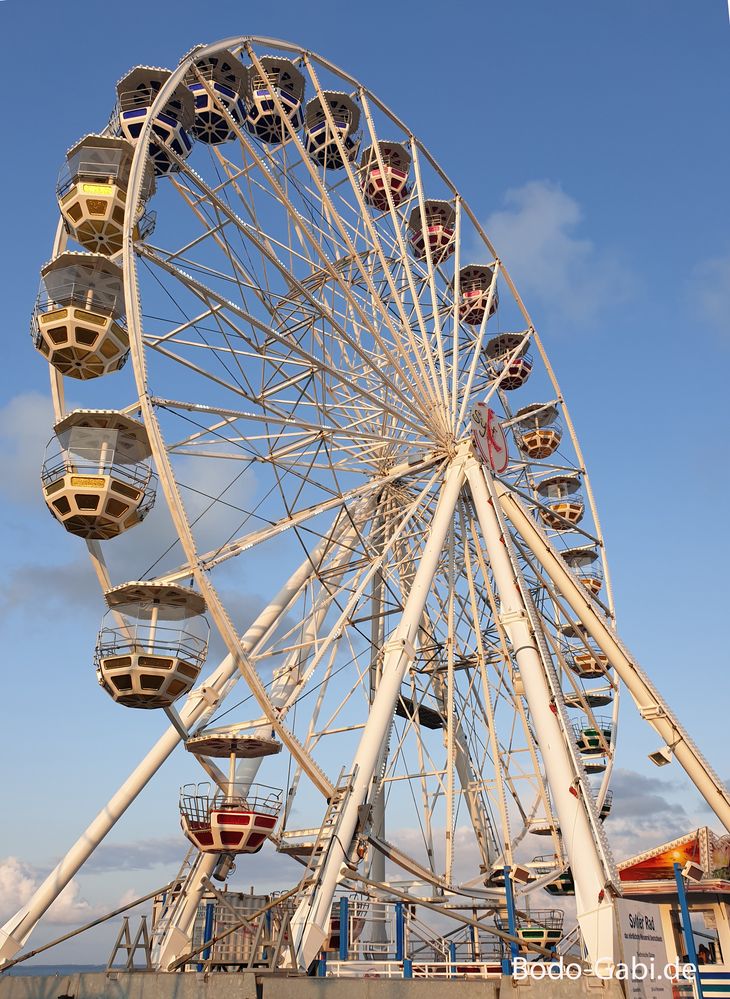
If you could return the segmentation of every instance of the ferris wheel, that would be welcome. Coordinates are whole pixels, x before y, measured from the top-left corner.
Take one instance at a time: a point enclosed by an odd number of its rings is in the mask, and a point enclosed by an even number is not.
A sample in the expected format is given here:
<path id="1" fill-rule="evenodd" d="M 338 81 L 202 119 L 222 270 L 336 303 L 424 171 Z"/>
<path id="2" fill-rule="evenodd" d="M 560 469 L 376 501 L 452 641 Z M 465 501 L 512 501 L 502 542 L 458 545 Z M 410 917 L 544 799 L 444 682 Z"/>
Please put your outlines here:
<path id="1" fill-rule="evenodd" d="M 293 895 L 296 960 L 305 969 L 323 946 L 337 890 L 354 879 L 380 887 L 407 875 L 437 897 L 453 894 L 498 908 L 507 868 L 524 870 L 522 893 L 574 894 L 587 953 L 600 957 L 612 930 L 605 916 L 621 886 L 602 824 L 610 810 L 620 674 L 636 699 L 660 701 L 615 635 L 613 603 L 599 519 L 578 437 L 550 362 L 510 276 L 475 215 L 426 149 L 377 96 L 326 60 L 287 42 L 245 37 L 193 49 L 174 71 L 140 65 L 120 80 L 110 124 L 70 148 L 57 190 L 61 216 L 52 260 L 44 266 L 32 327 L 33 343 L 49 364 L 57 420 L 42 472 L 48 510 L 66 530 L 85 540 L 108 607 L 97 641 L 95 667 L 100 687 L 122 707 L 165 710 L 172 725 L 28 904 L 2 931 L 0 955 L 13 954 L 57 895 L 177 745 L 189 751 L 191 783 L 180 791 L 181 826 L 196 860 L 156 943 L 156 960 L 163 969 L 184 953 L 204 883 L 265 845 L 301 861 L 307 875 Z M 727 795 L 664 705 L 650 720 L 680 760 L 687 745 L 694 780 L 727 822 Z M 67 411 L 64 400 L 69 378 L 85 408 Z"/>

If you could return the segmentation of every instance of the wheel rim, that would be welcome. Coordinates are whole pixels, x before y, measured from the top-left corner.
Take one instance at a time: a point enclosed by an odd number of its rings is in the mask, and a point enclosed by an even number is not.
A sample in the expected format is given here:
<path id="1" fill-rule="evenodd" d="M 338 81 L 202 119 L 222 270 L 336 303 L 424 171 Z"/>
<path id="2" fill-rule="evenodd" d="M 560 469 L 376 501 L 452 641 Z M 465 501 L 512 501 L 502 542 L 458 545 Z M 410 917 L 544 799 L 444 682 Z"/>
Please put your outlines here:
<path id="1" fill-rule="evenodd" d="M 147 124 L 135 153 L 123 252 L 127 319 L 140 409 L 148 428 L 158 472 L 184 560 L 158 578 L 195 578 L 230 653 L 241 657 L 237 633 L 215 578 L 234 558 L 231 540 L 221 531 L 214 544 L 202 545 L 202 519 L 185 512 L 194 488 L 180 485 L 180 458 L 210 466 L 230 459 L 201 458 L 201 441 L 244 452 L 245 467 L 267 468 L 265 528 L 243 533 L 239 548 L 270 545 L 286 535 L 297 538 L 284 552 L 308 556 L 333 523 L 352 548 L 347 557 L 327 553 L 317 581 L 305 595 L 297 625 L 258 652 L 258 663 L 287 661 L 286 641 L 306 626 L 318 601 L 328 607 L 309 642 L 308 680 L 280 713 L 270 695 L 271 677 L 264 675 L 252 686 L 270 726 L 286 741 L 296 705 L 315 698 L 319 716 L 326 713 L 325 697 L 341 646 L 349 642 L 358 680 L 328 723 L 332 730 L 357 689 L 366 708 L 376 656 L 353 649 L 354 620 L 379 591 L 406 592 L 426 534 L 443 465 L 469 431 L 470 403 L 487 399 L 515 432 L 509 377 L 529 343 L 538 356 L 545 399 L 563 399 L 546 355 L 511 280 L 470 210 L 425 150 L 372 94 L 327 62 L 278 41 L 234 39 L 194 54 L 244 48 L 256 67 L 261 52 L 276 48 L 303 62 L 310 97 L 331 92 L 336 77 L 354 89 L 364 122 L 362 146 L 377 150 L 379 141 L 400 141 L 411 155 L 410 193 L 399 203 L 386 193 L 387 209 L 368 205 L 356 161 L 348 165 L 346 142 L 336 142 L 344 165 L 336 172 L 308 160 L 295 129 L 275 151 L 233 121 L 237 162 L 228 146 L 211 146 L 206 169 L 184 165 L 170 183 L 193 217 L 207 226 L 207 244 L 229 261 L 229 273 L 209 267 L 181 231 L 163 251 L 135 242 L 133 207 L 142 188 L 150 128 Z M 418 861 L 447 882 L 454 877 L 454 834 L 463 810 L 482 811 L 475 838 L 483 866 L 499 866 L 540 822 L 552 828 L 556 857 L 563 858 L 527 717 L 510 668 L 510 656 L 497 623 L 488 572 L 475 542 L 468 502 L 461 501 L 450 534 L 449 547 L 424 624 L 424 643 L 446 656 L 424 687 L 425 657 L 411 676 L 411 694 L 401 701 L 386 786 L 419 786 L 421 818 L 432 808 Z M 566 615 L 525 551 L 519 553 L 567 692 L 577 697 L 597 684 L 577 677 L 564 660 Z M 568 433 L 556 459 L 527 461 L 510 438 L 513 460 L 503 478 L 535 503 L 537 484 L 561 471 L 585 468 L 568 410 L 558 405 Z M 417 207 L 423 228 L 428 220 L 424 203 L 431 198 L 453 200 L 455 216 L 453 258 L 442 260 L 426 239 L 425 261 L 414 259 L 407 220 Z M 306 801 L 302 771 L 325 793 L 337 774 L 322 778 L 325 761 L 350 758 L 346 751 L 321 748 L 341 731 L 325 738 L 309 728 L 310 747 L 289 742 L 296 765 L 288 776 L 297 796 Z M 469 241 L 481 241 L 483 262 L 497 275 L 481 311 L 463 312 L 461 277 L 470 264 Z M 146 292 L 153 271 L 159 287 L 173 288 L 183 315 L 151 327 Z M 459 787 L 456 714 L 470 718 L 466 756 L 471 774 L 496 771 L 490 785 Z M 493 336 L 517 331 L 497 389 L 494 370 L 482 366 L 481 352 Z M 604 548 L 589 482 L 582 474 L 588 512 L 570 538 Z M 430 711 L 449 717 L 445 766 L 423 736 Z M 198 378 L 211 392 L 204 404 L 150 386 L 182 383 L 192 391 Z M 397 600 L 394 596 L 368 637 L 381 650 Z M 198 436 L 193 455 L 171 430 L 185 421 Z M 189 67 L 184 61 L 161 91 L 154 106 L 160 108 Z M 245 365 L 258 366 L 258 413 L 237 407 L 257 402 Z M 433 828 L 439 822 L 450 829 L 441 853 L 433 845 Z M 608 765 L 598 794 L 601 802 L 609 781 L 614 736 L 605 746 Z M 209 497 L 219 513 L 234 477 Z M 110 584 L 96 545 L 90 546 L 103 586 Z M 207 313 L 197 324 L 187 325 L 196 313 L 185 309 L 194 302 Z M 63 412 L 61 379 L 54 376 L 57 410 Z M 429 768 L 431 784 L 404 776 Z M 604 561 L 606 608 L 612 614 L 610 585 Z M 205 344 L 202 327 L 208 322 L 216 345 Z M 523 744 L 510 744 L 506 733 L 522 731 Z M 491 317 L 497 283 L 502 291 L 499 310 Z M 160 359 L 179 374 L 166 382 Z M 255 662 L 241 662 L 250 684 Z M 377 171 L 385 176 L 387 164 L 377 152 Z M 463 632 L 459 648 L 444 636 Z M 234 287 L 239 302 L 231 304 L 225 287 Z M 257 511 L 239 507 L 248 524 Z M 259 427 L 256 441 L 240 427 Z M 439 669 L 453 682 L 439 688 Z M 460 671 L 470 679 L 465 690 L 458 685 Z M 219 416 L 212 433 L 204 417 Z M 464 663 L 478 661 L 477 678 Z M 501 724 L 494 717 L 495 707 L 506 713 Z M 535 401 L 521 390 L 520 404 Z"/>

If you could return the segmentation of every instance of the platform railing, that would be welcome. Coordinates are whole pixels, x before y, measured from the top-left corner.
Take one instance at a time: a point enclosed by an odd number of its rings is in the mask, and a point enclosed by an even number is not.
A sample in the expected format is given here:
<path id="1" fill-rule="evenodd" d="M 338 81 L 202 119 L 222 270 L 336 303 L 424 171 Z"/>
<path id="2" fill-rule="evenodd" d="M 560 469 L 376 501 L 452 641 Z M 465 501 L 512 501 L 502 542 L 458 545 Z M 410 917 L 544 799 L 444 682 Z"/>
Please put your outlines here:
<path id="1" fill-rule="evenodd" d="M 57 183 L 57 197 L 62 198 L 76 182 L 88 181 L 92 183 L 118 184 L 121 165 L 119 161 L 113 162 L 86 161 L 82 160 L 75 164 L 66 166 L 60 171 Z"/>
<path id="2" fill-rule="evenodd" d="M 224 792 L 209 782 L 184 785 L 180 794 L 180 810 L 190 822 L 208 822 L 211 811 L 231 809 L 240 809 L 262 814 L 278 816 L 282 805 L 282 790 L 264 785 L 245 782 L 233 782 L 232 786 Z"/>
<path id="3" fill-rule="evenodd" d="M 206 659 L 208 643 L 206 639 L 190 629 L 177 624 L 173 626 L 164 624 L 159 621 L 153 626 L 148 622 L 136 621 L 125 616 L 125 624 L 121 627 L 103 627 L 99 634 L 95 657 L 97 661 L 114 656 L 120 656 L 140 653 L 157 656 L 178 658 L 188 663 L 202 667 Z"/>
<path id="4" fill-rule="evenodd" d="M 594 715 L 595 724 L 590 719 L 586 718 L 578 722 L 574 722 L 573 731 L 577 738 L 586 732 L 600 732 L 609 740 L 613 729 L 613 721 L 611 717 Z"/>
<path id="5" fill-rule="evenodd" d="M 519 353 L 514 357 L 510 357 L 509 351 L 504 354 L 491 359 L 491 364 L 497 374 L 500 374 L 505 367 L 508 367 L 517 362 L 524 361 L 529 367 L 533 367 L 533 355 L 528 351 L 523 351 Z"/>
<path id="6" fill-rule="evenodd" d="M 516 439 L 519 442 L 523 435 L 543 431 L 553 431 L 562 437 L 563 429 L 561 420 L 557 417 L 549 420 L 541 420 L 539 411 L 534 415 L 530 414 L 512 421 L 511 426 Z"/>
<path id="7" fill-rule="evenodd" d="M 584 497 L 580 489 L 570 493 L 566 492 L 558 495 L 554 495 L 537 493 L 537 500 L 545 507 L 554 512 L 554 507 L 565 504 L 580 505 L 585 505 Z"/>
<path id="8" fill-rule="evenodd" d="M 79 282 L 71 281 L 57 286 L 52 294 L 46 291 L 40 293 L 36 301 L 33 316 L 55 310 L 59 307 L 76 306 L 91 312 L 108 312 L 112 314 L 117 322 L 123 326 L 124 297 L 120 290 L 119 294 L 93 287 L 87 282 Z M 121 289 L 121 280 L 118 285 Z"/>
<path id="9" fill-rule="evenodd" d="M 339 961 L 327 960 L 325 976 L 338 978 L 429 979 L 445 980 L 486 979 L 497 979 L 501 977 L 501 964 L 497 961 L 424 961 L 406 959 L 402 961 L 389 960 L 383 961 Z"/>
<path id="10" fill-rule="evenodd" d="M 41 474 L 43 486 L 48 486 L 66 474 L 82 477 L 96 478 L 102 476 L 109 476 L 137 489 L 144 490 L 145 497 L 139 509 L 144 510 L 154 502 L 157 477 L 150 467 L 144 462 L 124 463 L 111 460 L 95 460 L 91 455 L 85 459 L 82 455 L 61 450 L 53 454 L 44 461 Z"/>

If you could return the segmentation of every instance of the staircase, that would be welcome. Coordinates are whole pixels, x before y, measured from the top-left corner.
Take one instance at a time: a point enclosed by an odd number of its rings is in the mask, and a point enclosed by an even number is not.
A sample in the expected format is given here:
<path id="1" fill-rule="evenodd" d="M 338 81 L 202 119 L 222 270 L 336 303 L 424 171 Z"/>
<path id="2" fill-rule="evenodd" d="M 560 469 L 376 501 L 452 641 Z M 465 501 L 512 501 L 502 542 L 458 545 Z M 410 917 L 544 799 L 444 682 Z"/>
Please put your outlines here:
<path id="1" fill-rule="evenodd" d="M 177 909 L 178 903 L 183 895 L 183 889 L 194 869 L 200 856 L 196 848 L 191 845 L 188 849 L 177 875 L 164 895 L 156 897 L 153 906 L 153 923 L 150 943 L 153 955 L 161 944 L 172 922 Z"/>
<path id="2" fill-rule="evenodd" d="M 350 774 L 344 774 L 344 767 L 340 774 L 332 794 L 328 800 L 328 805 L 319 831 L 317 835 L 307 867 L 307 877 L 314 878 L 315 884 L 334 844 L 338 839 L 344 804 L 351 792 L 357 770 Z M 339 843 L 345 857 L 349 854 L 351 843 L 344 844 Z"/>

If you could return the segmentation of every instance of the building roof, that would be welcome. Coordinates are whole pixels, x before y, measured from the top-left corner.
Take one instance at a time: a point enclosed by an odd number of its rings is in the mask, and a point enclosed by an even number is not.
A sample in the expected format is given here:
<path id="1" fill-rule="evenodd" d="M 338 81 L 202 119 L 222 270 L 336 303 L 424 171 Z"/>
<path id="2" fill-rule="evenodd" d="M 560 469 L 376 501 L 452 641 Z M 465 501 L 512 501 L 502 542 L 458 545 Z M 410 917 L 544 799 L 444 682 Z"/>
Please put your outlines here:
<path id="1" fill-rule="evenodd" d="M 620 878 L 626 894 L 676 894 L 673 864 L 678 863 L 683 867 L 689 860 L 698 865 L 706 872 L 701 881 L 689 884 L 690 893 L 701 893 L 730 894 L 730 835 L 718 836 L 707 827 L 700 827 L 683 836 L 632 857 L 618 864 Z"/>

